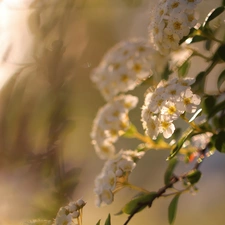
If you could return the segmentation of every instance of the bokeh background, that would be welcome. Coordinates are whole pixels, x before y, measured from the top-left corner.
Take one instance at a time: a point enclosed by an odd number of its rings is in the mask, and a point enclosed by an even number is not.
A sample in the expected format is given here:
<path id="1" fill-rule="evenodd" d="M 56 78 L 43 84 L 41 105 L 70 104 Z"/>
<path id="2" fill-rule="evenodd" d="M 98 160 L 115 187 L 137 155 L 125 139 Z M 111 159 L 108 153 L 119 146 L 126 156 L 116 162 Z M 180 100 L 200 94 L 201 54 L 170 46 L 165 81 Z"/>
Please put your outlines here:
<path id="1" fill-rule="evenodd" d="M 150 19 L 150 13 L 157 0 L 24 0 L 1 0 L 0 5 L 0 121 L 0 224 L 23 224 L 24 221 L 37 218 L 52 219 L 56 215 L 58 208 L 72 199 L 76 200 L 82 197 L 87 203 L 84 209 L 83 225 L 96 224 L 99 219 L 105 220 L 108 213 L 115 214 L 135 193 L 128 190 L 123 190 L 115 196 L 115 200 L 112 205 L 101 208 L 95 207 L 94 184 L 94 179 L 100 172 L 104 162 L 97 157 L 91 144 L 90 135 L 93 120 L 99 108 L 106 103 L 90 80 L 90 72 L 97 66 L 105 52 L 119 41 L 135 37 L 147 37 L 147 29 Z M 198 185 L 199 191 L 196 195 L 184 194 L 180 199 L 177 217 L 175 224 L 184 225 L 194 224 L 203 225 L 224 225 L 225 221 L 224 209 L 225 205 L 225 156 L 216 152 L 212 157 L 208 158 L 201 167 L 203 177 Z M 146 154 L 132 174 L 131 181 L 152 191 L 157 190 L 163 185 L 163 175 L 167 165 L 165 160 L 169 153 L 165 151 L 151 151 Z M 135 216 L 129 224 L 133 225 L 146 224 L 167 224 L 167 210 L 170 199 L 160 199 L 155 201 L 151 209 L 147 209 Z M 140 110 L 143 100 L 143 94 L 149 86 L 143 84 L 132 93 L 140 97 L 139 107 L 130 113 L 133 121 L 143 133 L 140 124 Z M 211 9 L 220 5 L 220 0 L 203 0 L 198 9 L 198 17 L 201 22 Z M 195 58 L 189 72 L 189 76 L 195 76 L 199 71 L 204 70 L 207 64 L 203 61 Z M 221 67 L 212 72 L 206 86 L 206 92 L 216 93 L 215 79 Z M 139 143 L 134 140 L 121 140 L 117 146 L 125 148 L 134 148 Z M 127 215 L 112 216 L 112 224 L 116 225 L 125 222 Z M 189 166 L 178 168 L 179 172 L 189 170 Z"/>

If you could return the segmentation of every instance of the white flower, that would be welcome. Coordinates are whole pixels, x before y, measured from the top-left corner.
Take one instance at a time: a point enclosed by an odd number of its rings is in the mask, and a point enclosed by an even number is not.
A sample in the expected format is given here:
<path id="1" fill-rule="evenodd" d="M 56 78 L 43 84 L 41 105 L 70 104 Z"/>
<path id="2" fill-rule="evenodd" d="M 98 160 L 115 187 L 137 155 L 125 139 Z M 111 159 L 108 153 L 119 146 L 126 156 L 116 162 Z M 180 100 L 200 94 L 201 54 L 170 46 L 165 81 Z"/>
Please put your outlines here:
<path id="1" fill-rule="evenodd" d="M 159 133 L 159 120 L 157 116 L 151 115 L 151 117 L 149 117 L 146 121 L 143 116 L 142 120 L 143 124 L 143 128 L 146 130 L 146 134 L 149 136 L 154 140 L 156 139 Z"/>
<path id="2" fill-rule="evenodd" d="M 114 197 L 114 192 L 119 182 L 120 186 L 123 185 L 123 182 L 127 183 L 128 176 L 136 166 L 136 161 L 141 158 L 144 154 L 144 152 L 140 152 L 129 150 L 123 151 L 125 150 L 121 150 L 120 152 L 111 159 L 110 159 L 105 163 L 103 168 L 101 172 L 97 177 L 95 180 L 95 187 L 94 192 L 95 192 L 97 196 L 97 201 L 96 203 L 99 207 L 102 203 L 109 204 L 113 201 Z"/>
<path id="3" fill-rule="evenodd" d="M 81 199 L 80 199 L 75 202 L 71 202 L 66 206 L 60 208 L 56 216 L 56 218 L 53 224 L 56 225 L 73 225 L 74 223 L 73 219 L 75 219 L 81 216 L 80 213 L 83 212 L 79 210 L 84 207 L 86 203 Z"/>
<path id="4" fill-rule="evenodd" d="M 101 178 L 103 179 L 104 187 L 107 188 L 111 189 L 111 190 L 115 188 L 116 184 L 116 176 L 114 172 L 115 171 L 109 171 Z"/>
<path id="5" fill-rule="evenodd" d="M 80 212 L 78 211 L 73 211 L 75 212 L 71 213 L 71 216 L 74 218 L 78 218 L 80 216 Z"/>
<path id="6" fill-rule="evenodd" d="M 73 218 L 71 213 L 68 213 L 67 209 L 65 207 L 61 207 L 56 217 L 55 221 L 55 225 L 68 225 L 72 224 L 73 220 L 72 222 Z"/>
<path id="7" fill-rule="evenodd" d="M 137 164 L 132 161 L 131 161 L 124 159 L 122 160 L 117 164 L 118 168 L 120 168 L 122 171 L 127 172 L 131 172 L 134 168 L 136 165 Z"/>
<path id="8" fill-rule="evenodd" d="M 101 159 L 106 159 L 110 158 L 114 155 L 115 151 L 114 143 L 118 140 L 119 136 L 127 130 L 129 126 L 129 119 L 128 114 L 130 110 L 137 106 L 138 98 L 131 95 L 120 95 L 104 106 L 100 108 L 95 119 L 94 118 L 93 126 L 91 134 L 92 142 L 95 148 L 96 152 Z"/>
<path id="9" fill-rule="evenodd" d="M 97 68 L 92 71 L 91 78 L 96 85 L 105 99 L 108 101 L 120 93 L 124 93 L 135 88 L 139 84 L 144 80 L 152 75 L 153 71 L 157 70 L 157 61 L 159 54 L 146 40 L 140 39 L 131 39 L 133 40 L 126 41 L 119 43 L 109 50 L 103 58 L 102 61 Z M 166 60 L 163 61 L 166 63 Z"/>
<path id="10" fill-rule="evenodd" d="M 192 137 L 191 140 L 191 144 L 198 148 L 199 149 L 205 149 L 207 145 L 210 141 L 210 137 L 211 138 L 213 134 L 209 132 L 204 133 L 200 134 L 199 134 Z"/>
<path id="11" fill-rule="evenodd" d="M 98 198 L 96 202 L 96 204 L 98 207 L 103 203 L 107 204 L 108 205 L 112 203 L 114 199 L 114 196 L 111 190 L 109 189 L 104 189 L 100 192 L 99 192 L 97 196 Z"/>
<path id="12" fill-rule="evenodd" d="M 178 118 L 182 113 L 184 113 L 184 107 L 182 103 L 180 102 L 175 103 L 175 102 L 168 101 L 162 108 L 161 113 L 162 115 L 166 115 L 169 118 L 173 120 L 179 119 Z"/>
<path id="13" fill-rule="evenodd" d="M 162 135 L 166 138 L 170 138 L 172 135 L 175 129 L 175 127 L 173 123 L 173 119 L 172 121 L 169 117 L 162 115 L 159 120 L 159 132 L 164 134 Z"/>
<path id="14" fill-rule="evenodd" d="M 83 199 L 79 199 L 76 201 L 76 205 L 80 208 L 79 209 L 84 207 L 86 204 L 86 203 Z"/>
<path id="15" fill-rule="evenodd" d="M 200 103 L 200 97 L 192 93 L 190 86 L 195 80 L 191 78 L 180 79 L 176 77 L 171 76 L 168 81 L 161 81 L 157 86 L 155 90 L 149 94 L 147 94 L 142 108 L 141 117 L 142 125 L 147 135 L 149 135 L 152 139 L 156 139 L 159 133 L 162 133 L 165 138 L 170 138 L 174 131 L 175 127 L 173 121 L 178 119 L 183 112 L 193 113 L 196 111 L 197 107 Z"/>
<path id="16" fill-rule="evenodd" d="M 187 89 L 182 95 L 182 100 L 185 108 L 185 112 L 186 111 L 190 113 L 194 113 L 196 111 L 197 107 L 200 103 L 201 102 L 201 98 L 197 95 L 193 94 L 191 90 L 189 89 Z"/>
<path id="17" fill-rule="evenodd" d="M 78 210 L 78 205 L 77 207 L 76 202 L 70 202 L 68 205 L 68 209 L 70 212 L 74 212 L 74 211 Z"/>
<path id="18" fill-rule="evenodd" d="M 201 2 L 200 0 L 168 0 L 166 1 L 162 0 L 158 1 L 157 5 L 153 11 L 149 28 L 149 32 L 150 40 L 154 45 L 159 52 L 164 55 L 168 55 L 171 50 L 175 50 L 179 48 L 179 43 L 181 39 L 189 33 L 191 27 L 195 26 L 196 22 L 197 22 L 194 16 L 194 12 L 197 4 Z"/>

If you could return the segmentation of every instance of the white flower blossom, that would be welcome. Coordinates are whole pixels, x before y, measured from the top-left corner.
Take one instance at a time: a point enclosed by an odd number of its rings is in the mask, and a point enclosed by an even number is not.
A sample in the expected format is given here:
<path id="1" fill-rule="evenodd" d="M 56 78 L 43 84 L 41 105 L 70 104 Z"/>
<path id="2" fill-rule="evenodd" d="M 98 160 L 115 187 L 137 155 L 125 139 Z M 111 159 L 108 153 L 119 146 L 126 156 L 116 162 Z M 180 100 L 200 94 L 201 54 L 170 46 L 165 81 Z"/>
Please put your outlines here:
<path id="1" fill-rule="evenodd" d="M 213 134 L 209 132 L 207 132 L 205 133 L 199 134 L 192 137 L 191 140 L 191 144 L 199 149 L 205 149 L 207 145 L 210 141 L 210 137 L 211 138 Z"/>
<path id="2" fill-rule="evenodd" d="M 154 91 L 147 94 L 142 109 L 141 117 L 142 125 L 147 135 L 149 135 L 152 139 L 156 139 L 159 133 L 162 133 L 165 138 L 170 138 L 175 130 L 175 126 L 173 121 L 178 119 L 184 112 L 193 113 L 195 112 L 201 100 L 199 96 L 194 94 L 191 90 L 190 85 L 194 82 L 194 78 L 187 78 L 183 79 L 171 76 L 168 81 L 163 80 L 159 83 Z"/>
<path id="3" fill-rule="evenodd" d="M 86 204 L 87 203 L 82 200 L 83 199 L 79 199 L 79 200 L 75 202 L 71 202 L 66 206 L 60 208 L 58 212 L 54 221 L 53 225 L 73 225 L 75 221 L 74 220 L 81 216 L 81 212 L 83 212 L 79 210 L 82 209 Z"/>
<path id="4" fill-rule="evenodd" d="M 124 182 L 126 184 L 129 174 L 132 172 L 136 165 L 136 161 L 142 157 L 143 157 L 144 153 L 145 152 L 141 152 L 129 150 L 123 151 L 125 150 L 121 150 L 120 152 L 111 159 L 110 159 L 105 163 L 103 168 L 101 172 L 97 177 L 95 180 L 95 187 L 94 191 L 97 196 L 97 200 L 96 203 L 98 207 L 102 204 L 111 204 L 114 198 L 114 192 L 117 188 L 117 186 L 122 186 Z"/>
<path id="5" fill-rule="evenodd" d="M 120 135 L 124 133 L 129 126 L 129 119 L 128 114 L 129 110 L 133 109 L 137 105 L 138 99 L 137 97 L 130 95 L 120 95 L 104 106 L 99 110 L 95 119 L 94 118 L 93 126 L 91 134 L 92 142 L 95 148 L 96 152 L 101 159 L 106 159 L 110 158 L 114 155 L 115 151 L 114 143 L 115 143 Z"/>
<path id="6" fill-rule="evenodd" d="M 91 79 L 96 85 L 105 99 L 108 101 L 120 93 L 124 93 L 135 88 L 139 84 L 144 80 L 149 77 L 154 73 L 152 72 L 158 71 L 159 67 L 157 61 L 160 57 L 161 61 L 161 69 L 163 63 L 165 64 L 167 60 L 164 56 L 164 59 L 146 40 L 140 39 L 134 39 L 127 41 L 121 42 L 116 45 L 106 53 L 98 67 L 94 69 L 91 75 Z"/>
<path id="7" fill-rule="evenodd" d="M 192 27 L 196 25 L 197 22 L 194 15 L 196 6 L 202 1 L 200 0 L 169 0 L 165 1 L 163 0 L 159 0 L 157 5 L 152 12 L 151 23 L 150 21 L 149 30 L 150 40 L 154 45 L 159 52 L 164 55 L 168 55 L 171 51 L 171 50 L 175 50 L 179 48 L 179 43 L 182 38 L 187 35 Z"/>

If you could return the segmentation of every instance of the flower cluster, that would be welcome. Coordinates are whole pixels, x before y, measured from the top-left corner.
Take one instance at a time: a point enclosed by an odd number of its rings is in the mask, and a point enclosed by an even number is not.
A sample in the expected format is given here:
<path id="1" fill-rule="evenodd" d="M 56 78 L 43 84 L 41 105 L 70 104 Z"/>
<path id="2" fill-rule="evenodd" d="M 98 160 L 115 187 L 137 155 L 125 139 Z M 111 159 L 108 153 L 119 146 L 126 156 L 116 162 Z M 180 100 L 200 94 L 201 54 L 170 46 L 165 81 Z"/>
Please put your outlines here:
<path id="1" fill-rule="evenodd" d="M 97 196 L 97 203 L 96 201 L 97 206 L 99 206 L 103 203 L 107 204 L 111 204 L 114 198 L 114 193 L 124 187 L 128 180 L 129 175 L 135 167 L 136 165 L 136 161 L 141 158 L 144 154 L 144 152 L 141 152 L 129 150 L 123 151 L 125 150 L 121 150 L 114 158 L 107 161 L 106 162 L 104 166 L 100 175 L 96 178 L 95 183 L 95 190 L 94 190 Z"/>
<path id="2" fill-rule="evenodd" d="M 191 144 L 197 148 L 200 149 L 204 149 L 206 148 L 208 143 L 209 143 L 211 138 L 213 134 L 209 132 L 204 133 L 200 134 L 199 134 L 192 137 L 191 140 Z"/>
<path id="3" fill-rule="evenodd" d="M 173 121 L 179 118 L 179 116 L 185 112 L 192 113 L 196 111 L 197 107 L 200 103 L 200 97 L 192 93 L 190 86 L 194 82 L 194 78 L 189 78 L 181 79 L 174 77 L 172 77 L 167 81 L 162 80 L 158 85 L 155 90 L 151 90 L 146 96 L 144 105 L 142 108 L 142 125 L 146 132 L 152 139 L 156 139 L 159 133 L 163 133 L 164 138 L 169 138 L 174 133 L 175 127 Z"/>
<path id="4" fill-rule="evenodd" d="M 164 55 L 168 54 L 172 50 L 178 49 L 180 40 L 185 36 L 189 34 L 190 29 L 196 25 L 197 21 L 195 18 L 195 9 L 197 5 L 202 0 L 160 0 L 157 6 L 154 10 L 149 27 L 150 41 L 154 44 L 156 48 L 160 53 Z"/>
<path id="5" fill-rule="evenodd" d="M 121 95 L 118 96 L 110 102 L 105 105 L 101 108 L 100 108 L 94 121 L 92 130 L 91 134 L 92 142 L 95 148 L 96 152 L 101 159 L 107 159 L 113 156 L 115 152 L 115 148 L 113 143 L 115 143 L 120 135 L 124 133 L 129 126 L 129 121 L 128 112 L 137 105 L 138 99 L 137 97 L 130 95 Z"/>
<path id="6" fill-rule="evenodd" d="M 160 55 L 157 51 L 156 51 L 145 41 L 141 39 L 132 39 L 132 40 L 121 42 L 116 45 L 106 53 L 101 62 L 99 66 L 92 72 L 91 77 L 92 80 L 97 86 L 104 98 L 108 101 L 121 92 L 127 92 L 128 90 L 132 90 L 141 82 L 145 79 L 152 75 L 152 70 L 156 70 L 157 65 L 153 63 L 156 61 L 152 59 Z"/>
<path id="7" fill-rule="evenodd" d="M 60 208 L 58 212 L 55 220 L 53 225 L 71 225 L 75 224 L 74 221 L 74 219 L 78 219 L 77 220 L 81 219 L 82 215 L 82 211 L 83 207 L 87 204 L 81 199 L 79 199 L 79 200 L 75 202 L 71 202 L 66 206 Z M 80 225 L 80 222 L 79 223 Z"/>

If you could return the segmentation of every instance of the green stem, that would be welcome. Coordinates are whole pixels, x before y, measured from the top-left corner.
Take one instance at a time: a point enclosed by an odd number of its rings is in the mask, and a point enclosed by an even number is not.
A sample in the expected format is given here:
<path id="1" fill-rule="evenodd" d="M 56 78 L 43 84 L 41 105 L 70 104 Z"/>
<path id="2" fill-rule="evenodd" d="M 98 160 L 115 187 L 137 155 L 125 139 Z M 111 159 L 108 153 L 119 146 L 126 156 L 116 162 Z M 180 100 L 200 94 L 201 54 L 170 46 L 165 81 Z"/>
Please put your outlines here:
<path id="1" fill-rule="evenodd" d="M 149 144 L 150 145 L 155 145 L 154 141 L 149 137 L 147 136 L 142 135 L 142 134 L 137 131 L 138 132 L 136 132 L 133 134 L 135 138 L 136 138 L 144 142 L 145 143 Z"/>
<path id="2" fill-rule="evenodd" d="M 139 191 L 145 193 L 151 193 L 149 191 L 141 187 L 133 185 L 134 184 L 126 183 L 125 186 L 130 188 L 130 189 Z"/>
<path id="3" fill-rule="evenodd" d="M 218 39 L 211 35 L 209 35 L 203 32 L 201 32 L 201 36 L 209 39 L 210 40 L 216 41 L 217 42 L 221 44 L 225 44 L 223 43 L 225 42 Z"/>
<path id="4" fill-rule="evenodd" d="M 186 192 L 190 190 L 191 186 L 188 187 L 182 190 L 178 191 L 163 195 L 160 196 L 164 197 L 167 197 L 179 194 Z"/>
<path id="5" fill-rule="evenodd" d="M 191 127 L 195 130 L 199 132 L 202 132 L 202 129 L 194 122 L 189 122 L 188 118 L 184 115 L 186 114 L 182 114 L 181 117 L 184 121 L 190 125 L 191 125 Z"/>
<path id="6" fill-rule="evenodd" d="M 195 50 L 191 48 L 188 48 L 193 51 L 193 55 L 191 56 L 198 56 L 206 60 L 206 61 L 210 61 L 211 59 L 211 57 L 208 57 Z"/>

